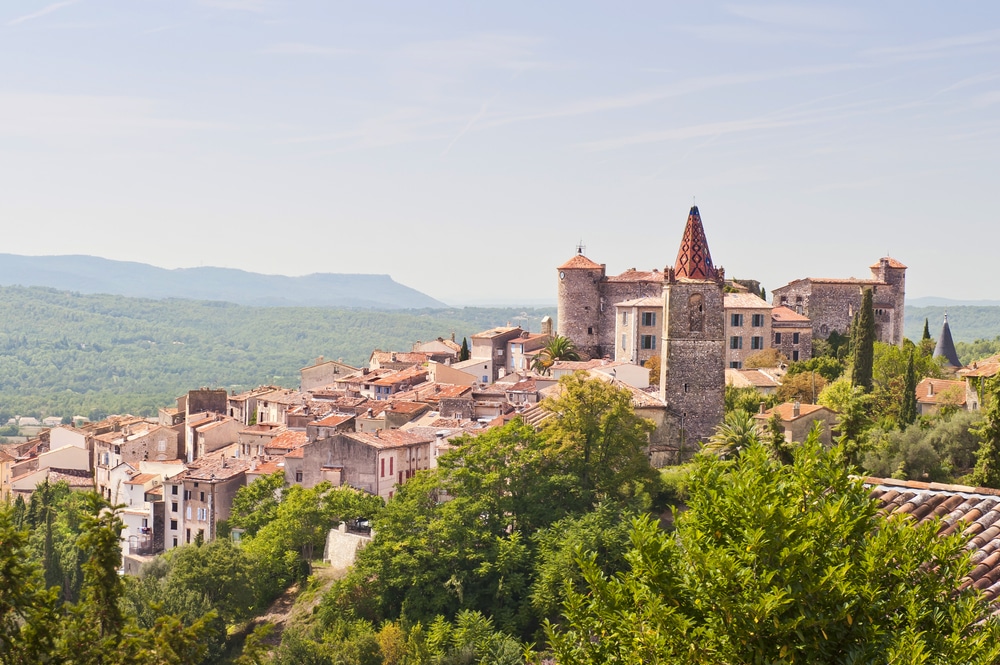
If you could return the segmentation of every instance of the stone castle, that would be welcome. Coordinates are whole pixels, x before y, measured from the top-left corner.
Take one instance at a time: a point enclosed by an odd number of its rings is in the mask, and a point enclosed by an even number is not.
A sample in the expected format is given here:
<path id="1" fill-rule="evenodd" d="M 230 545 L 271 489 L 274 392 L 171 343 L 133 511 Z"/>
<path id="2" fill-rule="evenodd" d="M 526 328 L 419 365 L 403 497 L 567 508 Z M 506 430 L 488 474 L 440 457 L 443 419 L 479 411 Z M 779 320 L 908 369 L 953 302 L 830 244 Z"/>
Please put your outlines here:
<path id="1" fill-rule="evenodd" d="M 684 450 L 693 450 L 697 442 L 708 438 L 724 416 L 725 352 L 724 271 L 713 264 L 699 211 L 696 206 L 691 208 L 674 266 L 643 273 L 632 269 L 616 276 L 608 276 L 604 265 L 595 263 L 582 254 L 582 250 L 558 268 L 558 334 L 572 339 L 582 352 L 597 358 L 614 356 L 617 318 L 615 304 L 638 299 L 656 299 L 657 304 L 643 319 L 633 324 L 647 326 L 652 334 L 643 336 L 653 350 L 659 345 L 661 360 L 660 397 L 666 406 L 667 418 L 664 444 L 683 455 Z M 657 322 L 654 308 L 662 313 Z"/>

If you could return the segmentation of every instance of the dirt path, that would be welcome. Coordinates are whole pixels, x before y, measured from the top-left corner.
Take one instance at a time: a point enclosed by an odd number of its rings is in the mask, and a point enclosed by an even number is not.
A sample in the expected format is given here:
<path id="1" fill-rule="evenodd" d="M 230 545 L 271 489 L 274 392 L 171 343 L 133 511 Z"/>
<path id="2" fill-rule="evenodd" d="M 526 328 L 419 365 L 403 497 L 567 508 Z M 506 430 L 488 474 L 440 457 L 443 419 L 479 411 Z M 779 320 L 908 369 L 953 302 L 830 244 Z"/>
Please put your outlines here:
<path id="1" fill-rule="evenodd" d="M 336 569 L 329 566 L 318 565 L 314 567 L 312 576 L 316 581 L 316 585 L 308 587 L 308 602 L 299 602 L 302 591 L 300 584 L 295 584 L 279 596 L 268 608 L 264 614 L 254 619 L 246 629 L 246 634 L 250 633 L 258 626 L 269 622 L 275 626 L 265 642 L 273 648 L 280 644 L 282 635 L 285 629 L 294 617 L 298 617 L 304 614 L 309 615 L 335 581 L 346 574 L 347 568 Z"/>

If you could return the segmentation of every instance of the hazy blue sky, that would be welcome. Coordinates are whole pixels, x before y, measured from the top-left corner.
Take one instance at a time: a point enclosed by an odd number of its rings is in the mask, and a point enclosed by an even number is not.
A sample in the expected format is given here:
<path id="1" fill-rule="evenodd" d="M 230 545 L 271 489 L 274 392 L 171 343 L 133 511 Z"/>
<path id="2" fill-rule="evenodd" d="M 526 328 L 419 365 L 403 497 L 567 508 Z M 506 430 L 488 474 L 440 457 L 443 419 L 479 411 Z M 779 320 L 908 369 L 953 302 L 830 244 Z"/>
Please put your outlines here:
<path id="1" fill-rule="evenodd" d="M 1000 4 L 994 2 L 658 3 L 288 2 L 261 0 L 65 0 L 53 3 L 10 1 L 0 4 L 0 188 L 1 251 L 22 254 L 89 254 L 171 267 L 218 265 L 268 273 L 379 272 L 449 302 L 555 300 L 556 266 L 571 257 L 578 242 L 611 272 L 672 265 L 692 197 L 697 197 L 714 259 L 732 276 L 758 278 L 770 290 L 800 276 L 866 277 L 868 266 L 887 252 L 909 266 L 907 295 L 995 299 L 1000 184 Z"/>

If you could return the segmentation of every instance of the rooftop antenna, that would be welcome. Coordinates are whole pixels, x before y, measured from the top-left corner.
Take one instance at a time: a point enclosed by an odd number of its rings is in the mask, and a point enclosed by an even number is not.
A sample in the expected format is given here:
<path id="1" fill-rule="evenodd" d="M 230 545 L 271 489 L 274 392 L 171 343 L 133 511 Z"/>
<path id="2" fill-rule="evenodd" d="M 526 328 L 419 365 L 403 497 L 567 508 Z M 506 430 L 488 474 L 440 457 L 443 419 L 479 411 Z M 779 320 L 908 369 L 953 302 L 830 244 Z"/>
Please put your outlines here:
<path id="1" fill-rule="evenodd" d="M 586 248 L 581 239 L 579 243 L 578 243 L 576 247 L 578 255 L 583 255 L 585 251 Z"/>

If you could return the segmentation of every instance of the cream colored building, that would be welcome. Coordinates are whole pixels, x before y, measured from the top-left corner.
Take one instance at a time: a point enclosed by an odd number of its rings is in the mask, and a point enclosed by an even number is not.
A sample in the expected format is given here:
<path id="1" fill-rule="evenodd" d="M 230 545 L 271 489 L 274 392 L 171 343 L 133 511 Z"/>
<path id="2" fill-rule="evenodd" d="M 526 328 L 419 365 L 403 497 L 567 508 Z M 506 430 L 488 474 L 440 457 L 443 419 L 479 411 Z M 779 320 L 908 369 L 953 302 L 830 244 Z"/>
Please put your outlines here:
<path id="1" fill-rule="evenodd" d="M 747 357 L 771 347 L 771 315 L 772 306 L 756 295 L 749 293 L 728 293 L 724 294 L 726 368 L 741 369 Z"/>

